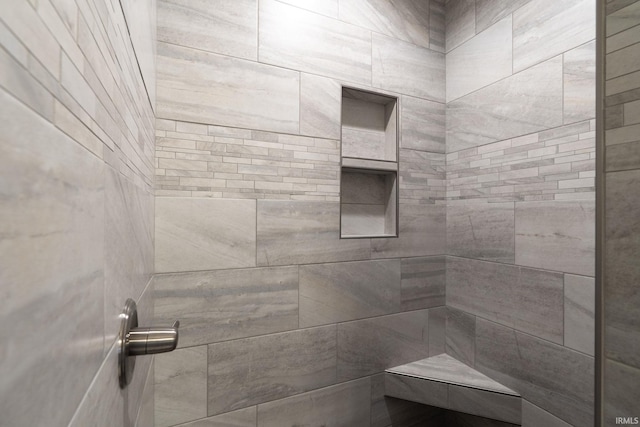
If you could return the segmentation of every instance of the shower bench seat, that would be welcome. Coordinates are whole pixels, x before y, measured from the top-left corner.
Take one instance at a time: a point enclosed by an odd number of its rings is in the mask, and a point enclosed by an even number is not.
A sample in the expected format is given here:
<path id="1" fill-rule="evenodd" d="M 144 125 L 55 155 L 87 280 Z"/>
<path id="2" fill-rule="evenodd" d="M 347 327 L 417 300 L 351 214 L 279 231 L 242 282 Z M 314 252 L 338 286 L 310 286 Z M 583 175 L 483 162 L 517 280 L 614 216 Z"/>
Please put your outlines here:
<path id="1" fill-rule="evenodd" d="M 442 354 L 388 369 L 385 372 L 385 395 L 428 405 L 521 425 L 521 398 L 519 394 L 450 356 Z"/>

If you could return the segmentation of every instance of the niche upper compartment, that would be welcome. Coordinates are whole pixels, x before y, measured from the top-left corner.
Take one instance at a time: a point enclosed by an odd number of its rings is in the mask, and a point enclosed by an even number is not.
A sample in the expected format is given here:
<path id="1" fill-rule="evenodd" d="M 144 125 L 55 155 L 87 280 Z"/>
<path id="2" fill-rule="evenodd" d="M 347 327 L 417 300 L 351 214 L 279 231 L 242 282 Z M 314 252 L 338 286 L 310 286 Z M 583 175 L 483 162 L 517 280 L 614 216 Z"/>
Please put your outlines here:
<path id="1" fill-rule="evenodd" d="M 350 88 L 343 86 L 342 93 L 342 157 L 393 162 L 397 162 L 397 98 Z"/>

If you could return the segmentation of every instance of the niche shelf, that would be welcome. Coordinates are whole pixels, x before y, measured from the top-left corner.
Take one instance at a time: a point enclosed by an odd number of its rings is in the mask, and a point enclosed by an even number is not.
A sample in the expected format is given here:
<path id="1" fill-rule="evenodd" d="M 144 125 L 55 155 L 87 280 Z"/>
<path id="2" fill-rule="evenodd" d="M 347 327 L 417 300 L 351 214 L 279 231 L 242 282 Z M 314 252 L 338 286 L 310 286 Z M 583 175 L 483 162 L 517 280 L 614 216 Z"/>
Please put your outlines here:
<path id="1" fill-rule="evenodd" d="M 343 87 L 342 92 L 341 155 L 341 212 L 340 232 L 341 238 L 397 237 L 398 175 L 398 98 L 353 88 Z"/>

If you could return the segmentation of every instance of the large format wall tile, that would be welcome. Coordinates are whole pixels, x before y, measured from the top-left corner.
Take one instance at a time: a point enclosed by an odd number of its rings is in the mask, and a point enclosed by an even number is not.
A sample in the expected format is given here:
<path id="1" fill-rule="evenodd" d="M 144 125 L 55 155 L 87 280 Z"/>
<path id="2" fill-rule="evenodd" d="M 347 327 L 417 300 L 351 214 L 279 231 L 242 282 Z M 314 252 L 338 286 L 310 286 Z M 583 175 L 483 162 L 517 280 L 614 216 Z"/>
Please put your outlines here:
<path id="1" fill-rule="evenodd" d="M 339 204 L 327 202 L 285 201 L 275 201 L 259 200 L 258 205 L 257 234 L 257 255 L 258 265 L 275 265 L 332 262 L 366 259 L 370 257 L 370 239 L 340 239 L 339 232 Z"/>
<path id="2" fill-rule="evenodd" d="M 513 13 L 513 60 L 514 72 L 520 71 L 594 39 L 595 35 L 595 15 L 596 9 L 593 4 L 593 0 L 565 0 L 561 2 L 554 0 L 533 0 Z"/>
<path id="3" fill-rule="evenodd" d="M 446 121 L 445 115 L 446 111 L 445 104 L 426 100 L 409 96 L 402 96 L 401 103 L 401 148 L 439 153 L 445 153 Z"/>
<path id="4" fill-rule="evenodd" d="M 640 249 L 640 223 L 638 215 L 640 208 L 640 200 L 637 196 L 640 183 L 640 170 L 607 173 L 606 194 L 606 230 L 605 257 L 606 261 L 604 290 L 606 331 L 605 350 L 607 357 L 640 369 L 640 293 L 637 288 L 640 281 L 640 266 L 638 260 Z"/>
<path id="5" fill-rule="evenodd" d="M 550 427 L 571 427 L 571 425 L 549 413 L 541 408 L 531 403 L 526 400 L 522 399 L 522 427 L 537 427 L 541 426 Z"/>
<path id="6" fill-rule="evenodd" d="M 429 309 L 410 312 L 338 324 L 337 342 L 337 380 L 342 381 L 379 373 L 388 368 L 428 357 L 429 350 L 428 327 Z"/>
<path id="7" fill-rule="evenodd" d="M 497 22 L 511 14 L 516 10 L 532 0 L 476 0 L 476 32 L 479 33 L 486 29 Z"/>
<path id="8" fill-rule="evenodd" d="M 605 425 L 617 425 L 614 421 L 616 417 L 620 417 L 637 416 L 638 403 L 640 400 L 640 393 L 638 387 L 640 380 L 640 370 L 612 360 L 606 360 L 604 367 L 606 375 L 606 379 L 603 392 L 603 399 L 604 419 Z"/>
<path id="9" fill-rule="evenodd" d="M 180 427 L 255 427 L 257 422 L 257 406 L 254 406 L 242 409 L 215 416 L 202 419 L 189 423 L 180 425 Z"/>
<path id="10" fill-rule="evenodd" d="M 446 250 L 446 244 L 445 209 L 444 205 L 422 205 L 400 204 L 399 209 L 399 233 L 398 238 L 379 238 L 371 239 L 372 258 L 409 257 L 444 254 Z"/>
<path id="11" fill-rule="evenodd" d="M 0 410 L 3 424 L 11 425 L 66 425 L 86 391 L 103 358 L 104 344 L 104 177 L 104 163 L 24 105 L 0 89 L 0 167 L 2 174 L 0 213 L 0 328 L 3 339 L 0 369 Z"/>
<path id="12" fill-rule="evenodd" d="M 514 203 L 476 203 L 461 205 L 452 204 L 447 207 L 447 235 L 448 253 L 457 256 L 509 263 L 513 263 L 515 258 L 514 239 Z"/>
<path id="13" fill-rule="evenodd" d="M 206 380 L 207 370 L 207 346 L 201 346 L 181 349 L 177 349 L 170 353 L 155 356 L 155 427 L 172 426 L 176 424 L 205 417 L 207 413 L 207 384 Z"/>
<path id="14" fill-rule="evenodd" d="M 241 58 L 257 60 L 257 0 L 228 0 L 216 1 L 214 8 L 210 2 L 200 0 L 158 0 L 158 41 Z"/>
<path id="15" fill-rule="evenodd" d="M 388 314 L 400 311 L 401 295 L 401 277 L 400 260 L 381 260 L 340 263 L 305 265 L 300 267 L 299 277 L 300 283 L 300 328 Z"/>
<path id="16" fill-rule="evenodd" d="M 595 63 L 596 52 L 595 49 L 595 41 L 591 42 L 567 52 L 564 55 L 564 123 L 573 123 L 578 121 L 591 119 L 595 117 L 596 94 Z"/>
<path id="17" fill-rule="evenodd" d="M 512 74 L 512 21 L 510 16 L 495 24 L 486 30 L 474 37 L 446 55 L 446 96 L 448 102 L 495 82 Z"/>
<path id="18" fill-rule="evenodd" d="M 213 415 L 289 396 L 333 384 L 336 379 L 336 325 L 306 329 L 209 345 L 208 368 L 208 415 Z"/>
<path id="19" fill-rule="evenodd" d="M 371 427 L 371 378 L 365 378 L 328 387 L 276 401 L 258 405 L 258 427 L 303 426 L 318 425 L 327 426 Z"/>
<path id="20" fill-rule="evenodd" d="M 247 267 L 255 266 L 256 234 L 256 202 L 252 200 L 177 198 L 163 197 L 156 199 L 156 272 L 172 272 Z"/>
<path id="21" fill-rule="evenodd" d="M 445 305 L 446 259 L 442 256 L 428 257 L 408 258 L 402 259 L 401 266 L 401 307 L 403 311 L 427 308 Z"/>
<path id="22" fill-rule="evenodd" d="M 334 18 L 338 18 L 339 10 L 339 0 L 279 0 L 280 2 L 285 3 L 304 9 Z"/>
<path id="23" fill-rule="evenodd" d="M 563 112 L 562 87 L 563 81 L 562 56 L 550 60 L 500 81 L 447 104 L 447 152 L 452 152 L 538 131 L 563 125 Z"/>
<path id="24" fill-rule="evenodd" d="M 305 73 L 301 73 L 300 88 L 300 133 L 302 134 L 334 139 L 341 139 L 341 85 L 332 79 Z"/>
<path id="25" fill-rule="evenodd" d="M 183 347 L 289 330 L 298 328 L 298 267 L 291 267 L 240 269 L 174 274 L 156 275 L 154 279 L 155 285 L 155 324 L 169 324 L 178 318 L 181 322 L 179 346 Z"/>
<path id="26" fill-rule="evenodd" d="M 475 331 L 476 320 L 475 316 L 460 310 L 455 309 L 451 307 L 447 307 L 446 328 L 446 353 L 469 366 L 474 367 L 475 347 Z"/>
<path id="27" fill-rule="evenodd" d="M 340 0 L 339 5 L 339 16 L 341 20 L 348 22 L 397 39 L 406 41 L 426 48 L 430 48 L 429 29 L 429 2 L 410 0 L 403 0 L 391 2 L 384 0 Z"/>
<path id="28" fill-rule="evenodd" d="M 372 86 L 393 91 L 438 102 L 445 102 L 445 61 L 444 54 L 374 33 L 372 37 L 373 51 L 372 66 Z"/>
<path id="29" fill-rule="evenodd" d="M 261 0 L 260 4 L 259 19 L 259 61 L 262 62 L 348 81 L 354 81 L 367 84 L 371 84 L 371 32 L 315 13 L 313 13 L 273 0 Z"/>
<path id="30" fill-rule="evenodd" d="M 475 0 L 446 0 L 446 11 L 445 15 L 446 21 L 446 51 L 449 52 L 467 40 L 475 36 L 476 32 L 475 27 Z"/>
<path id="31" fill-rule="evenodd" d="M 475 368 L 499 382 L 521 394 L 523 398 L 572 424 L 586 427 L 593 426 L 594 383 L 594 363 L 593 358 L 558 345 L 530 336 L 479 318 L 476 324 L 476 351 Z"/>
<path id="32" fill-rule="evenodd" d="M 565 274 L 564 279 L 564 346 L 580 351 L 593 356 L 595 349 L 594 341 L 595 337 L 595 278 Z"/>
<path id="33" fill-rule="evenodd" d="M 589 276 L 594 276 L 595 260 L 595 205 L 593 201 L 553 201 L 549 202 L 516 202 L 515 239 L 516 264 L 521 265 Z"/>
<path id="34" fill-rule="evenodd" d="M 560 344 L 563 342 L 563 274 L 483 261 L 449 257 L 447 261 L 447 305 Z"/>
<path id="35" fill-rule="evenodd" d="M 182 120 L 189 122 L 205 123 L 292 133 L 297 133 L 299 129 L 299 73 L 285 69 L 164 43 L 158 43 L 158 85 L 157 90 L 158 106 L 157 113 L 159 118 Z"/>

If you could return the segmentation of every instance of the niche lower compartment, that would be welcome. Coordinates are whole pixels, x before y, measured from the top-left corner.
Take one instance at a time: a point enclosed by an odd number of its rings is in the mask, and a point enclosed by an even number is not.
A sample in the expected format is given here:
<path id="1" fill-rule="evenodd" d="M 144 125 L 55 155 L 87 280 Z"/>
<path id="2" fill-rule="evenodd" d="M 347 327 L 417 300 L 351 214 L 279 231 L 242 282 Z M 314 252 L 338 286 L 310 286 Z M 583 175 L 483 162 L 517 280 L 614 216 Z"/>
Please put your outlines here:
<path id="1" fill-rule="evenodd" d="M 347 167 L 343 167 L 341 173 L 341 238 L 390 237 L 397 237 L 397 172 L 393 170 L 367 169 Z"/>

